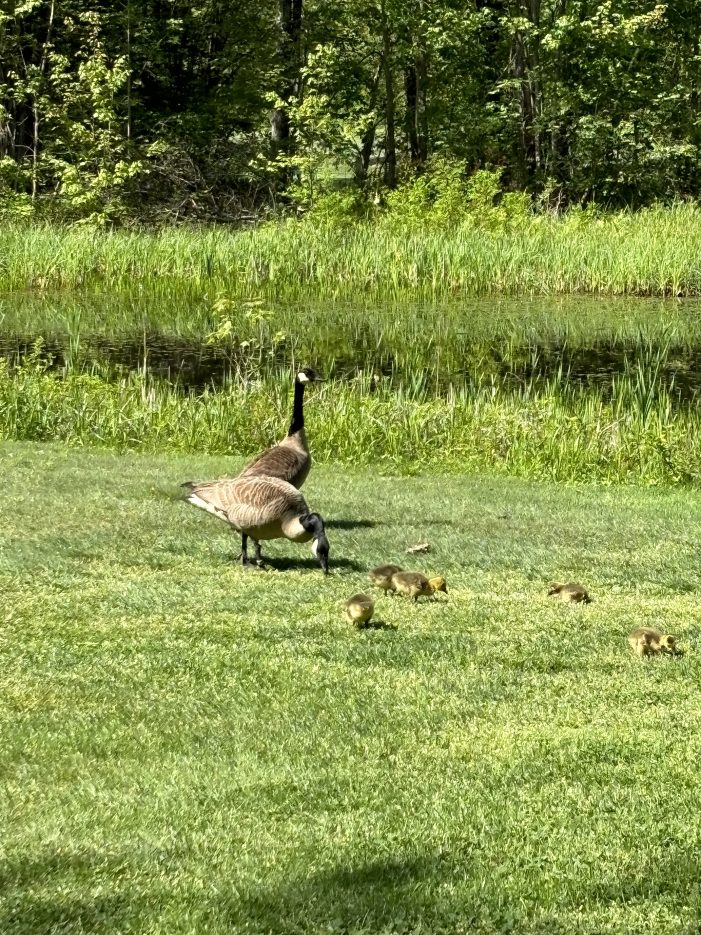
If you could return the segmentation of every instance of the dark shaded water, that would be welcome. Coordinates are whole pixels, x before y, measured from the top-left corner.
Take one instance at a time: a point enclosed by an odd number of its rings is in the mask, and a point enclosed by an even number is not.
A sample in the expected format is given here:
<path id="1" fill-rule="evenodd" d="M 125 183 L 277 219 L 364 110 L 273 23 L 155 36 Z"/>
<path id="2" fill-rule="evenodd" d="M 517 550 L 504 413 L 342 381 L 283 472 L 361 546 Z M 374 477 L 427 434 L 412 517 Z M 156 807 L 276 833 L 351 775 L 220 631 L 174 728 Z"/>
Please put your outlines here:
<path id="1" fill-rule="evenodd" d="M 459 387 L 487 376 L 519 385 L 557 379 L 584 385 L 610 386 L 616 376 L 646 370 L 682 399 L 692 399 L 701 392 L 701 348 L 670 347 L 657 354 L 654 348 L 632 343 L 581 347 L 552 343 L 512 345 L 507 349 L 479 345 L 464 366 L 439 369 L 429 364 L 421 375 L 426 387 L 441 391 L 450 386 Z M 33 352 L 53 369 L 78 368 L 114 376 L 134 369 L 170 381 L 191 392 L 222 385 L 234 378 L 284 368 L 288 365 L 286 351 L 269 354 L 262 360 L 241 349 L 155 334 L 147 334 L 119 340 L 98 336 L 83 338 L 79 350 L 55 337 L 44 337 L 37 353 L 36 336 L 0 336 L 0 354 L 15 364 Z M 349 346 L 345 355 L 322 361 L 312 361 L 329 378 L 353 378 L 360 370 L 404 383 L 417 381 L 414 367 L 406 368 L 390 348 L 378 348 L 370 357 L 366 349 Z"/>
<path id="2" fill-rule="evenodd" d="M 568 302 L 501 300 L 497 306 L 484 300 L 453 306 L 407 306 L 390 309 L 367 308 L 363 304 L 307 308 L 288 307 L 262 313 L 243 308 L 222 329 L 222 319 L 201 320 L 198 327 L 179 334 L 167 328 L 167 310 L 158 308 L 158 326 L 149 326 L 156 312 L 112 333 L 96 333 L 89 308 L 76 311 L 35 306 L 15 323 L 24 327 L 0 330 L 0 355 L 16 363 L 32 352 L 55 368 L 77 368 L 116 377 L 134 369 L 165 379 L 193 393 L 241 377 L 248 379 L 311 363 L 331 378 L 380 375 L 399 385 L 437 391 L 492 379 L 519 387 L 551 380 L 607 387 L 620 375 L 652 377 L 682 400 L 694 399 L 701 390 L 701 305 L 581 299 Z M 178 308 L 176 317 L 181 325 L 186 313 Z M 38 317 L 37 327 L 25 327 Z"/>

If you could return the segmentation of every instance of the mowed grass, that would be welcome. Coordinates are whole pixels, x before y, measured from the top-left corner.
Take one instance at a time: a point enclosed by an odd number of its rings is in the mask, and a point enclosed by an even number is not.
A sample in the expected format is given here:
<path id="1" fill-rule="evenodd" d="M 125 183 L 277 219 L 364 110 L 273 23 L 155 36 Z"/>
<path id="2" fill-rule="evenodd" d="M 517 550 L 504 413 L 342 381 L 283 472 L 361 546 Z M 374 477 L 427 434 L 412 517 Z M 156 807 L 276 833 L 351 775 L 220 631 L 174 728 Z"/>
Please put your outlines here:
<path id="1" fill-rule="evenodd" d="M 309 504 L 328 519 L 333 572 L 324 580 L 305 545 L 269 544 L 270 571 L 244 573 L 230 561 L 239 544 L 225 525 L 177 500 L 181 480 L 230 474 L 241 462 L 226 458 L 75 451 L 57 445 L 6 443 L 0 451 L 4 493 L 0 505 L 0 828 L 0 931 L 16 933 L 576 933 L 693 933 L 700 925 L 701 745 L 699 586 L 701 494 L 688 490 L 572 488 L 511 478 L 391 476 L 316 466 L 304 488 Z M 366 568 L 388 559 L 447 576 L 449 595 L 414 606 L 400 599 L 377 598 L 377 618 L 396 628 L 356 631 L 341 617 L 339 601 L 366 585 Z M 685 657 L 638 662 L 629 652 L 624 637 L 636 624 L 657 624 L 679 635 Z M 586 608 L 551 604 L 543 592 L 551 577 L 585 581 L 596 601 Z M 432 553 L 407 559 L 404 548 L 427 538 Z"/>

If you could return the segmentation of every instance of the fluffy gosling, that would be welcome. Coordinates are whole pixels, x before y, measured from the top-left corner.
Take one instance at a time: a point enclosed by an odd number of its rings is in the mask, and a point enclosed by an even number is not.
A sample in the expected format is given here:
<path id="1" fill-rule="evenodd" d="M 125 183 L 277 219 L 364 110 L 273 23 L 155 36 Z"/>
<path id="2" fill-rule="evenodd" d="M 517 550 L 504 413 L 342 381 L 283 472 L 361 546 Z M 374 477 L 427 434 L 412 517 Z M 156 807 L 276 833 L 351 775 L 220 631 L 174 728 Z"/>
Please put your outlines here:
<path id="1" fill-rule="evenodd" d="M 447 586 L 445 578 L 440 576 L 429 579 L 423 574 L 416 572 L 406 572 L 400 571 L 391 577 L 391 590 L 408 596 L 415 602 L 422 596 L 430 596 L 439 591 L 447 593 Z"/>
<path id="2" fill-rule="evenodd" d="M 638 656 L 645 657 L 661 654 L 676 655 L 684 654 L 677 646 L 675 637 L 669 634 L 662 634 L 654 628 L 635 628 L 629 635 L 628 641 L 631 647 Z"/>
<path id="3" fill-rule="evenodd" d="M 379 566 L 369 572 L 369 577 L 372 584 L 387 593 L 393 594 L 392 583 L 392 576 L 397 573 L 402 571 L 402 567 L 395 564 L 388 564 Z"/>
<path id="4" fill-rule="evenodd" d="M 574 582 L 570 582 L 563 584 L 557 582 L 553 582 L 548 585 L 548 595 L 555 597 L 565 603 L 591 603 L 591 599 L 586 589 L 581 584 Z"/>
<path id="5" fill-rule="evenodd" d="M 361 628 L 367 625 L 373 616 L 375 606 L 374 601 L 370 596 L 362 593 L 357 593 L 350 597 L 345 603 L 345 613 L 349 620 L 358 627 Z"/>

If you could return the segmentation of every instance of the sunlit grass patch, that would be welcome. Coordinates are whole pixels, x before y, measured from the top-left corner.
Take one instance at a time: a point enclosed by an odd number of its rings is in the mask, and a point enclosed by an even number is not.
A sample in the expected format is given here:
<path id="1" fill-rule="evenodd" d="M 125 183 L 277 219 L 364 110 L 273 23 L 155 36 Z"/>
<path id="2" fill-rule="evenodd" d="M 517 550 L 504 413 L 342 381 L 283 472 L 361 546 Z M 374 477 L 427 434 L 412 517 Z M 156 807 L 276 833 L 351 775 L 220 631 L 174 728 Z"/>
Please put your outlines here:
<path id="1" fill-rule="evenodd" d="M 370 932 L 681 933 L 697 926 L 701 710 L 697 689 L 700 639 L 697 545 L 701 532 L 701 498 L 691 490 L 573 487 L 496 477 L 399 477 L 317 464 L 305 486 L 305 496 L 328 520 L 333 575 L 323 578 L 305 545 L 268 543 L 271 572 L 246 574 L 232 562 L 238 541 L 227 527 L 176 499 L 179 481 L 234 472 L 240 458 L 73 451 L 57 445 L 5 444 L 0 452 L 4 486 L 0 521 L 0 730 L 3 770 L 0 929 L 21 932 Z M 449 595 L 412 606 L 402 599 L 377 597 L 377 616 L 397 629 L 357 631 L 341 616 L 340 600 L 367 586 L 366 569 L 388 559 L 447 576 Z M 677 634 L 687 654 L 681 659 L 635 660 L 624 639 L 633 626 L 658 624 Z M 551 577 L 582 580 L 595 600 L 587 607 L 561 607 L 544 596 Z M 430 540 L 430 553 L 408 558 L 406 546 Z"/>

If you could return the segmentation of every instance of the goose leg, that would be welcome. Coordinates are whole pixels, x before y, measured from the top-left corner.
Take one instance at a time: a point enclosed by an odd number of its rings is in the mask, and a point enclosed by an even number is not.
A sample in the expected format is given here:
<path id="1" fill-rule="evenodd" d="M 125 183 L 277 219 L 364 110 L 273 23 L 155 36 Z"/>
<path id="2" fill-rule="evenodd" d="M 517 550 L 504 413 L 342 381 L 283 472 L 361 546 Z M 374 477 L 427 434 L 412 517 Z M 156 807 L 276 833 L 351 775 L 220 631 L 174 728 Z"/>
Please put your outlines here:
<path id="1" fill-rule="evenodd" d="M 254 559 L 256 564 L 261 568 L 264 564 L 261 552 L 261 546 L 259 541 L 253 540 L 254 543 L 255 553 Z"/>
<path id="2" fill-rule="evenodd" d="M 242 532 L 241 537 L 241 553 L 239 557 L 242 566 L 247 567 L 252 564 L 248 557 L 247 550 L 248 535 Z"/>

